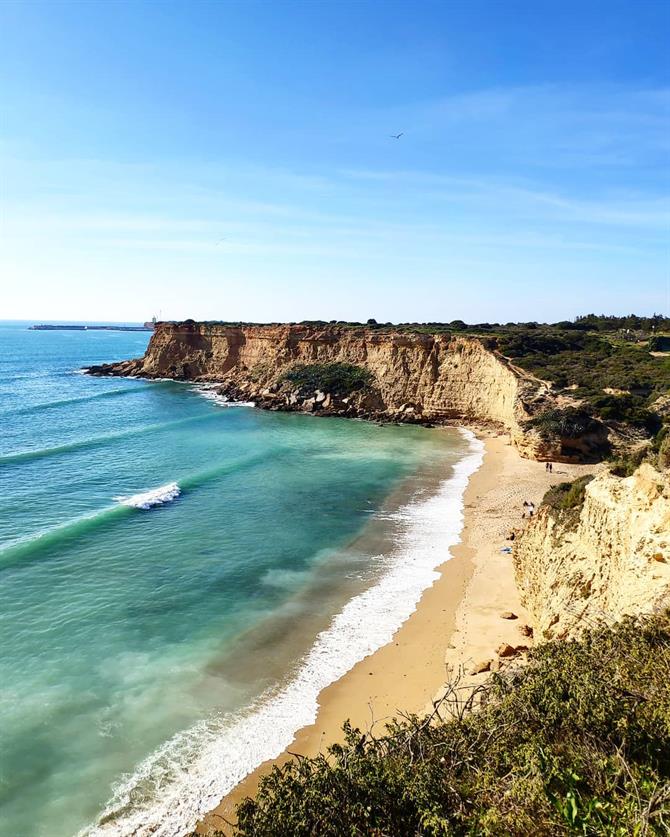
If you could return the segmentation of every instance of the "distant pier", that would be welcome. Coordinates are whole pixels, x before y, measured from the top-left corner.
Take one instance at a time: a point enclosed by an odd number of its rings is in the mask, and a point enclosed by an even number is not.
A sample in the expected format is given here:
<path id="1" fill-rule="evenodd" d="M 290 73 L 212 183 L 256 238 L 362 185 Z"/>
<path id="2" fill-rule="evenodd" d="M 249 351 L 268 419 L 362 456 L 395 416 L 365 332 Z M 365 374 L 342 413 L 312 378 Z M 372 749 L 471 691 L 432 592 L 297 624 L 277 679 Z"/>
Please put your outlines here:
<path id="1" fill-rule="evenodd" d="M 58 324 L 36 324 L 29 327 L 29 330 L 61 331 L 64 330 L 87 331 L 100 331 L 145 332 L 150 332 L 154 330 L 153 323 L 146 323 L 140 326 L 106 325 Z"/>

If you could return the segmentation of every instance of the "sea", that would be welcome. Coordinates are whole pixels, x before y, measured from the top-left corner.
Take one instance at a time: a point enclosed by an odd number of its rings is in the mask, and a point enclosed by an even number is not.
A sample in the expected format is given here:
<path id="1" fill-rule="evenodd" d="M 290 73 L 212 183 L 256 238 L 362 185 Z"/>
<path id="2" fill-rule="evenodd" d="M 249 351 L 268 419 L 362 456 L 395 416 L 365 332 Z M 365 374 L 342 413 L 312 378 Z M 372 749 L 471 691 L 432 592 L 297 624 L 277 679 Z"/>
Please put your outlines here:
<path id="1" fill-rule="evenodd" d="M 143 332 L 28 330 L 29 323 L 0 321 L 0 833 L 17 837 L 106 837 L 110 835 L 183 835 L 256 765 L 283 752 L 297 730 L 315 719 L 320 691 L 394 636 L 460 537 L 463 489 L 482 457 L 480 443 L 465 429 L 378 425 L 370 422 L 263 411 L 224 401 L 210 388 L 176 382 L 93 377 L 82 374 L 82 366 L 141 356 L 151 335 Z"/>

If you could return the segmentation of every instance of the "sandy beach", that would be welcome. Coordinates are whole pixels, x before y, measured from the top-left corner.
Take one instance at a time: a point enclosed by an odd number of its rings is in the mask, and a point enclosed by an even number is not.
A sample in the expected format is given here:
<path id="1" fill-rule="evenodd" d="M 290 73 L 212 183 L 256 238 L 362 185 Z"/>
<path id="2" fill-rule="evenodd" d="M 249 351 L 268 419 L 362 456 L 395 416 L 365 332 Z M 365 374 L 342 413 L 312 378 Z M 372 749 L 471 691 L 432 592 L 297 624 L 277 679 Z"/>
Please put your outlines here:
<path id="1" fill-rule="evenodd" d="M 514 646 L 532 644 L 532 640 L 522 635 L 520 627 L 529 623 L 514 582 L 511 555 L 500 550 L 511 545 L 506 536 L 526 523 L 522 517 L 524 500 L 538 504 L 549 486 L 594 471 L 593 466 L 557 464 L 549 475 L 544 463 L 522 459 L 504 435 L 479 435 L 486 446 L 482 466 L 471 477 L 464 496 L 464 524 L 461 540 L 439 568 L 440 577 L 423 595 L 417 609 L 396 633 L 391 642 L 363 660 L 338 681 L 320 693 L 317 723 L 300 730 L 286 753 L 276 760 L 264 763 L 248 776 L 198 826 L 198 833 L 205 835 L 227 829 L 226 822 L 234 819 L 234 809 L 241 799 L 253 794 L 261 777 L 273 766 L 291 757 L 289 753 L 313 755 L 342 738 L 341 726 L 346 719 L 362 729 L 382 732 L 385 721 L 401 712 L 422 713 L 443 693 L 444 684 L 460 675 L 464 688 L 485 680 L 487 673 L 470 673 L 481 662 L 497 660 L 496 650 L 503 642 Z M 503 618 L 502 613 L 512 612 L 517 618 Z"/>

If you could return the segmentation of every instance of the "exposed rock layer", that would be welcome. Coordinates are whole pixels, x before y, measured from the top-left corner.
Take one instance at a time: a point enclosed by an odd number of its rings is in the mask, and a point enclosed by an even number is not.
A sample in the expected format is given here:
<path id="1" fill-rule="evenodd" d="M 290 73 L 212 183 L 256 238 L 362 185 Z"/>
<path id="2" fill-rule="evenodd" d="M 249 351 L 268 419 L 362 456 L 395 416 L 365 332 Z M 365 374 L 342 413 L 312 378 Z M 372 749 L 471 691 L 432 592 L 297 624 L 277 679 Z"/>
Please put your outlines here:
<path id="1" fill-rule="evenodd" d="M 660 472 L 645 463 L 629 478 L 619 478 L 606 471 L 598 475 L 586 486 L 584 503 L 579 513 L 559 512 L 543 506 L 514 545 L 514 563 L 516 579 L 524 604 L 532 615 L 536 638 L 562 638 L 576 635 L 585 627 L 601 622 L 612 623 L 625 615 L 649 612 L 661 603 L 670 601 L 670 471 Z"/>
<path id="2" fill-rule="evenodd" d="M 364 329 L 278 325 L 274 326 L 230 326 L 187 321 L 183 323 L 159 323 L 143 358 L 89 369 L 92 374 L 132 375 L 220 383 L 222 393 L 233 399 L 253 400 L 261 407 L 418 422 L 436 422 L 452 420 L 492 423 L 507 430 L 524 457 L 577 461 L 590 454 L 600 440 L 586 439 L 548 441 L 524 429 L 523 422 L 538 411 L 555 405 L 549 386 L 519 369 L 474 337 L 392 332 Z M 373 384 L 365 391 L 344 398 L 335 393 L 300 393 L 281 383 L 282 374 L 298 364 L 343 362 L 360 366 L 372 372 Z"/>

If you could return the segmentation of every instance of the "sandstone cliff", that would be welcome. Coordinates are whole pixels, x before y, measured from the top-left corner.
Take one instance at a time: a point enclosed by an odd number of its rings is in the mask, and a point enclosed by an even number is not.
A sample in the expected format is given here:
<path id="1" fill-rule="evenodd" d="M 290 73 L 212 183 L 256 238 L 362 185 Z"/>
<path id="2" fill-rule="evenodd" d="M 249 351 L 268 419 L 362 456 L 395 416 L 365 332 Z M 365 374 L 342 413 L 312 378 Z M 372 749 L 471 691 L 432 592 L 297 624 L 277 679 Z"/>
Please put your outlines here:
<path id="1" fill-rule="evenodd" d="M 237 326 L 190 322 L 158 324 L 143 358 L 89 369 L 92 374 L 133 375 L 219 383 L 222 393 L 233 399 L 251 400 L 268 409 L 298 409 L 324 413 L 406 421 L 433 422 L 452 420 L 491 423 L 505 429 L 524 456 L 577 462 L 602 444 L 602 437 L 549 441 L 524 428 L 524 422 L 535 413 L 555 404 L 548 385 L 520 370 L 474 337 L 379 331 L 372 329 L 297 325 Z M 318 363 L 348 363 L 369 370 L 373 381 L 367 390 L 344 398 L 324 392 L 301 393 L 282 382 L 282 375 L 295 366 Z"/>
<path id="2" fill-rule="evenodd" d="M 605 470 L 586 485 L 583 507 L 562 513 L 544 505 L 514 545 L 514 564 L 516 579 L 524 604 L 532 615 L 536 638 L 562 638 L 576 635 L 585 627 L 602 622 L 610 624 L 625 615 L 649 612 L 661 603 L 670 601 L 670 471 L 659 472 L 649 464 L 644 464 L 629 478 L 619 478 Z"/>

